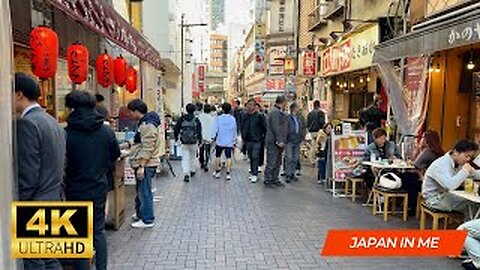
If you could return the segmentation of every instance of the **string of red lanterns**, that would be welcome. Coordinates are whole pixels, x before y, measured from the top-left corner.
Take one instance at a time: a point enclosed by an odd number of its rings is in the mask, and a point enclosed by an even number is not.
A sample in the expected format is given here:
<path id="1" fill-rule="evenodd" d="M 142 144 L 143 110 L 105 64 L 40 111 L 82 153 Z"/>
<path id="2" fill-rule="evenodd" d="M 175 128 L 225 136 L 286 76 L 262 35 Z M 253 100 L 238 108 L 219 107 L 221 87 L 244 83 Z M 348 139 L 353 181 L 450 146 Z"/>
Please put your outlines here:
<path id="1" fill-rule="evenodd" d="M 58 35 L 51 28 L 44 26 L 34 27 L 30 35 L 31 58 L 30 61 L 33 74 L 43 80 L 47 79 L 54 78 L 57 70 L 57 66 L 59 47 Z M 107 88 L 115 84 L 121 87 L 125 87 L 128 92 L 133 93 L 137 90 L 137 82 L 138 78 L 137 70 L 132 67 L 129 67 L 125 59 L 120 55 L 113 60 L 106 50 L 105 53 L 99 55 L 96 59 L 96 73 L 97 81 L 102 87 Z M 88 76 L 89 54 L 87 47 L 79 43 L 73 43 L 67 49 L 67 57 L 68 75 L 71 81 L 76 84 L 80 84 L 86 81 Z"/>

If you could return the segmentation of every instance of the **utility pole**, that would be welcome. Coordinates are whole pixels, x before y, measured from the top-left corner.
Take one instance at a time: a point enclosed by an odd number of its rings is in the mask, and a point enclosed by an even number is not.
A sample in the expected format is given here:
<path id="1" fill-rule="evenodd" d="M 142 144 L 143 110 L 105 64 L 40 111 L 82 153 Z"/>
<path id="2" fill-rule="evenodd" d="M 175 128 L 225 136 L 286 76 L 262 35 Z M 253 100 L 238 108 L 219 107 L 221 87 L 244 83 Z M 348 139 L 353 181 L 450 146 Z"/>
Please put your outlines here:
<path id="1" fill-rule="evenodd" d="M 186 14 L 182 13 L 181 20 L 181 26 L 180 24 L 181 30 L 181 80 L 181 109 L 183 112 L 184 108 L 184 56 L 185 52 L 184 43 L 184 28 L 200 26 L 207 26 L 207 24 L 205 23 L 189 24 L 185 24 L 185 15 Z"/>

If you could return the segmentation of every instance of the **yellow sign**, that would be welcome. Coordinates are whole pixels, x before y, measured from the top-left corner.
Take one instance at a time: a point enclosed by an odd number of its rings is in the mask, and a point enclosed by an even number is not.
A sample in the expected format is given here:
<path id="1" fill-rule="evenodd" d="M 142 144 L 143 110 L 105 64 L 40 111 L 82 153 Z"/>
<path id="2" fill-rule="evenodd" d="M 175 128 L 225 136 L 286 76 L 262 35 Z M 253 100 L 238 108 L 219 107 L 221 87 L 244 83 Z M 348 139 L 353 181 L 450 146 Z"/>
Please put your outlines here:
<path id="1" fill-rule="evenodd" d="M 369 67 L 372 65 L 373 61 L 374 47 L 379 44 L 379 28 L 377 24 L 361 32 L 352 34 L 343 41 L 335 44 L 326 49 L 321 52 L 321 76 L 328 76 L 353 71 Z"/>
<path id="2" fill-rule="evenodd" d="M 16 202 L 12 203 L 12 257 L 17 258 L 72 258 L 76 259 L 93 257 L 93 202 L 68 202 L 64 201 L 58 202 L 33 201 L 31 202 Z"/>

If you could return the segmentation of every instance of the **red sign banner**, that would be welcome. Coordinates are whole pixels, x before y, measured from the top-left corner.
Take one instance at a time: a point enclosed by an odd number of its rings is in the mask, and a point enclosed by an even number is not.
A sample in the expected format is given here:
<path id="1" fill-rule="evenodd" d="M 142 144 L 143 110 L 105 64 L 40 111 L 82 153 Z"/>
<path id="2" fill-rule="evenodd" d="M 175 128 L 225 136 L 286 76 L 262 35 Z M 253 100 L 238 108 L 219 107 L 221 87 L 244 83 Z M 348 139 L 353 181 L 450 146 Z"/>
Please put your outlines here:
<path id="1" fill-rule="evenodd" d="M 314 76 L 316 75 L 317 67 L 317 56 L 316 52 L 312 51 L 306 51 L 303 56 L 303 75 L 308 76 Z"/>
<path id="2" fill-rule="evenodd" d="M 160 69 L 160 54 L 134 27 L 115 11 L 113 7 L 99 0 L 46 0 L 52 5 L 90 29 L 109 39 L 124 49 L 137 56 L 143 60 L 149 63 L 154 67 Z"/>

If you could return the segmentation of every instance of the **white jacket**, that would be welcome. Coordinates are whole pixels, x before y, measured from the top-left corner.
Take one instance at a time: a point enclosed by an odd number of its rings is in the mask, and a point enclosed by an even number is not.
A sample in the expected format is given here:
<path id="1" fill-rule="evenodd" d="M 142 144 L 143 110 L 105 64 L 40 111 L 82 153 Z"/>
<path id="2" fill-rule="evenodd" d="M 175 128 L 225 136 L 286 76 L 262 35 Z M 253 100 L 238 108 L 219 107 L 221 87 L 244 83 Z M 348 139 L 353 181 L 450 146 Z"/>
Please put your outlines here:
<path id="1" fill-rule="evenodd" d="M 202 112 L 197 117 L 201 123 L 203 140 L 204 140 L 211 143 L 213 140 L 213 129 L 215 121 L 214 117 L 209 114 Z"/>

